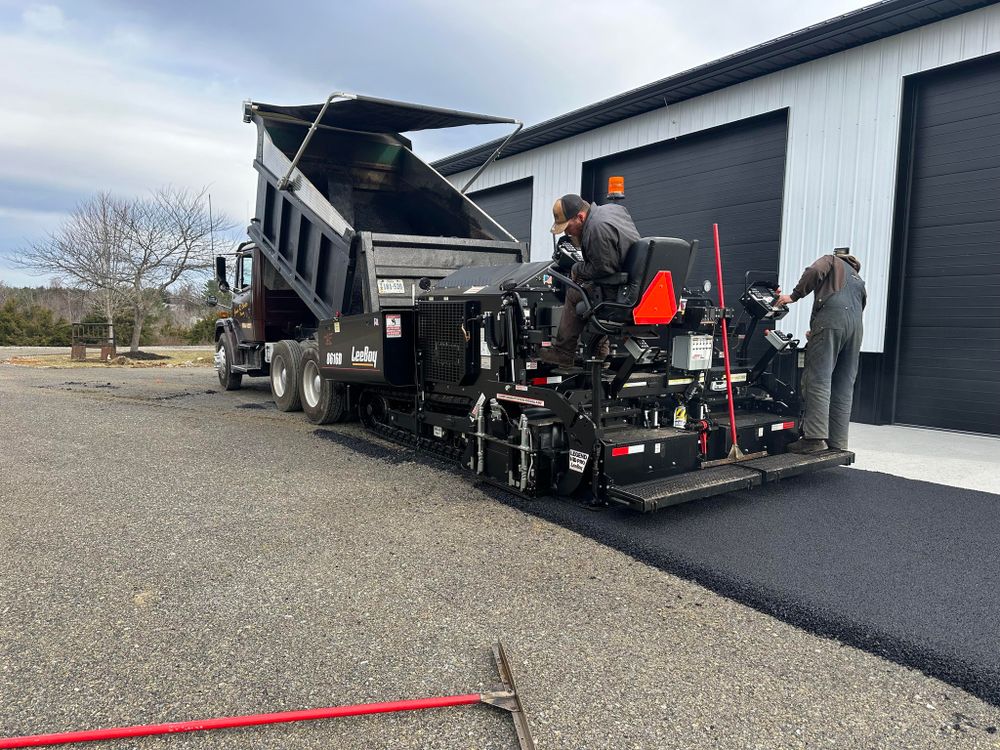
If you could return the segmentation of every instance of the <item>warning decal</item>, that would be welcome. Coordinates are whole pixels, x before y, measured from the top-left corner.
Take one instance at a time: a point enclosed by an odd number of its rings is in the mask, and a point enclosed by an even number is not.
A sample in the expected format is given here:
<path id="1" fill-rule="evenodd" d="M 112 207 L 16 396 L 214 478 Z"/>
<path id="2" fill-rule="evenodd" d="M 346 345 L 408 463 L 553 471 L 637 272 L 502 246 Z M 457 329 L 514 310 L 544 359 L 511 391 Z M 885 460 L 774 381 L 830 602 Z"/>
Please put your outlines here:
<path id="1" fill-rule="evenodd" d="M 580 473 L 584 472 L 590 456 L 584 452 L 571 449 L 569 453 L 569 467 L 570 471 Z"/>
<path id="2" fill-rule="evenodd" d="M 536 406 L 544 406 L 545 402 L 541 399 L 537 399 L 511 394 L 502 393 L 496 396 L 497 399 L 511 402 Z"/>
<path id="3" fill-rule="evenodd" d="M 402 338 L 401 323 L 401 315 L 397 314 L 386 314 L 385 319 L 385 330 L 387 338 Z"/>

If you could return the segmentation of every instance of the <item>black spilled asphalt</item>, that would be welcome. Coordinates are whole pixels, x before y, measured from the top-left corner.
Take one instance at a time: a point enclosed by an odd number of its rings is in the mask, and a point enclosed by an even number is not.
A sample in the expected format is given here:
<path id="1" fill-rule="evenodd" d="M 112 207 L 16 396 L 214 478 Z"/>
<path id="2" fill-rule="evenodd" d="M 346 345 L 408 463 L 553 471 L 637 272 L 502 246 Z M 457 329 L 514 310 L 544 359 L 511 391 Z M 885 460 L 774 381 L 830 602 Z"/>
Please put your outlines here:
<path id="1" fill-rule="evenodd" d="M 610 546 L 662 570 L 697 581 L 709 589 L 809 631 L 831 637 L 944 680 L 995 705 L 1000 705 L 1000 496 L 876 473 L 839 467 L 743 492 L 671 507 L 646 516 L 617 508 L 598 510 L 554 499 L 527 501 L 490 489 L 483 489 L 497 499 Z"/>

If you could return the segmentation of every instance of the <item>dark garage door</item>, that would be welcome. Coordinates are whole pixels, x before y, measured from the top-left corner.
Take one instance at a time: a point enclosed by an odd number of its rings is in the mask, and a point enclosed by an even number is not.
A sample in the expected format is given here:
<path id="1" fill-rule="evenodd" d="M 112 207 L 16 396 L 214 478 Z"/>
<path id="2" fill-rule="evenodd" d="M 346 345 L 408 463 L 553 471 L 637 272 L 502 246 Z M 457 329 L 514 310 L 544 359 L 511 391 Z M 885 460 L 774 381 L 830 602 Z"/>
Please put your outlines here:
<path id="1" fill-rule="evenodd" d="M 532 178 L 528 178 L 494 188 L 471 192 L 467 195 L 520 242 L 530 243 L 532 202 Z"/>
<path id="2" fill-rule="evenodd" d="M 711 225 L 719 223 L 722 248 L 726 302 L 735 306 L 744 286 L 744 273 L 749 270 L 778 271 L 787 125 L 786 110 L 585 163 L 583 181 L 585 197 L 603 203 L 607 190 L 607 177 L 618 174 L 625 178 L 625 203 L 643 236 L 670 236 L 700 240 L 700 251 L 687 286 L 699 286 L 706 279 L 716 282 Z"/>
<path id="3" fill-rule="evenodd" d="M 1000 62 L 999 58 L 923 76 L 912 81 L 913 120 L 909 202 L 904 245 L 895 422 L 1000 435 Z"/>

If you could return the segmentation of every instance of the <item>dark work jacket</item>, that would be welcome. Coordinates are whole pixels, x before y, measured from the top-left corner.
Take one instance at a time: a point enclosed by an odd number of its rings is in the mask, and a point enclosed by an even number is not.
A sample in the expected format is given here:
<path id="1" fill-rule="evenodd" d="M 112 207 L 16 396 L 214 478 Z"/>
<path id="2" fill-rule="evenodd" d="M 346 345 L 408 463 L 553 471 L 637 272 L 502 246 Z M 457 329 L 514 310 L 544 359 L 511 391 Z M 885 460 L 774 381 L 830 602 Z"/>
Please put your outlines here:
<path id="1" fill-rule="evenodd" d="M 575 264 L 573 270 L 579 280 L 585 282 L 620 272 L 625 253 L 640 236 L 627 210 L 621 205 L 612 203 L 600 206 L 592 203 L 581 231 L 581 248 L 584 260 Z"/>
<path id="2" fill-rule="evenodd" d="M 827 299 L 844 288 L 850 274 L 859 275 L 860 263 L 853 255 L 837 256 L 830 254 L 823 256 L 806 269 L 790 295 L 793 301 L 797 301 L 811 292 L 815 292 L 813 307 L 813 315 L 822 308 Z M 862 291 L 862 309 L 866 303 L 866 295 Z"/>

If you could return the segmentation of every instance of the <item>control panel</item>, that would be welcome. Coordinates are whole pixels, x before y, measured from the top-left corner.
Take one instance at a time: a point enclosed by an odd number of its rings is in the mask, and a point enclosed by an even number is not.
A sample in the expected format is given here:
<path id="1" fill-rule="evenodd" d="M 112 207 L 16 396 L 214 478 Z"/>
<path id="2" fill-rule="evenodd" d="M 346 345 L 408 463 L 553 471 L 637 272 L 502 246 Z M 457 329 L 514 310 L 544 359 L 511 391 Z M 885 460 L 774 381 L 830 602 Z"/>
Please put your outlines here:
<path id="1" fill-rule="evenodd" d="M 779 320 L 786 316 L 789 311 L 787 307 L 777 305 L 778 294 L 776 288 L 768 282 L 756 282 L 749 287 L 741 298 L 740 302 L 748 314 L 755 319 Z"/>
<path id="2" fill-rule="evenodd" d="M 672 367 L 689 371 L 706 370 L 712 366 L 714 337 L 710 335 L 696 334 L 674 336 L 672 340 L 672 358 L 671 363 Z"/>

